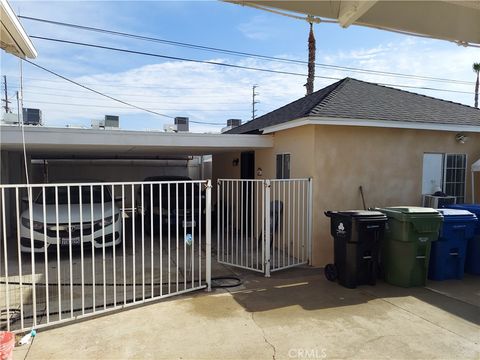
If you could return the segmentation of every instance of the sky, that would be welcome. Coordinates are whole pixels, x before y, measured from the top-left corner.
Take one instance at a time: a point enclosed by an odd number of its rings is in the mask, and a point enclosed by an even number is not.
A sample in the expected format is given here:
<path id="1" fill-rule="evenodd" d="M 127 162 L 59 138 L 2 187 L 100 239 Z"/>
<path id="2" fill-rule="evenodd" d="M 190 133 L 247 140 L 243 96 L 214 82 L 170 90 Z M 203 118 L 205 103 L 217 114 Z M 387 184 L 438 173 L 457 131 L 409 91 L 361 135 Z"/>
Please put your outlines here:
<path id="1" fill-rule="evenodd" d="M 164 124 L 171 124 L 174 116 L 185 116 L 198 123 L 190 123 L 193 132 L 219 132 L 228 119 L 235 118 L 247 121 L 252 118 L 252 86 L 257 84 L 256 112 L 259 116 L 304 96 L 306 77 L 256 71 L 117 52 L 32 38 L 39 55 L 35 63 L 96 90 L 133 104 L 168 116 L 161 116 L 119 104 L 67 82 L 27 63 L 23 64 L 24 107 L 41 108 L 45 126 L 77 126 L 90 127 L 91 122 L 102 119 L 106 114 L 119 115 L 122 129 L 163 131 Z M 238 5 L 216 1 L 10 1 L 14 11 L 19 15 L 106 29 L 179 42 L 297 60 L 307 60 L 307 42 L 309 26 L 307 22 Z M 347 76 L 377 83 L 435 88 L 448 91 L 413 89 L 407 90 L 472 106 L 475 76 L 471 64 L 480 61 L 480 49 L 460 47 L 450 42 L 426 39 L 356 26 L 343 29 L 339 25 L 323 23 L 315 26 L 317 63 L 468 81 L 462 84 L 410 79 L 317 67 L 316 74 L 331 79 L 315 79 L 315 91 Z M 163 55 L 304 74 L 308 71 L 306 65 L 255 59 L 92 32 L 22 19 L 22 23 L 29 35 L 48 37 Z M 13 101 L 20 84 L 20 60 L 1 51 L 1 74 L 7 76 L 9 99 Z M 455 93 L 450 90 L 470 93 Z"/>

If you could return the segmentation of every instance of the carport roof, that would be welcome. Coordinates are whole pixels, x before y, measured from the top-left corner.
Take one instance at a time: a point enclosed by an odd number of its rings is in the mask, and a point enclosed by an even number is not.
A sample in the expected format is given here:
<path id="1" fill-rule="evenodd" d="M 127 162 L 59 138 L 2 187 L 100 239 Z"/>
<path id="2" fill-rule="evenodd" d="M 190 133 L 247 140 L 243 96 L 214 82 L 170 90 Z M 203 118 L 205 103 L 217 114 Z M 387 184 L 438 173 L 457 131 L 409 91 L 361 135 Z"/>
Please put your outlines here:
<path id="1" fill-rule="evenodd" d="M 480 110 L 466 105 L 372 83 L 349 78 L 345 78 L 311 94 L 226 132 L 230 134 L 265 133 L 280 129 L 279 125 L 289 122 L 293 124 L 283 126 L 292 127 L 294 123 L 304 124 L 309 120 L 329 120 L 331 124 L 340 125 L 348 125 L 353 120 L 362 120 L 365 126 L 397 127 L 417 129 L 431 129 L 446 130 L 455 128 L 459 130 L 463 127 L 468 127 L 468 131 L 480 131 Z M 302 122 L 293 122 L 301 118 Z"/>
<path id="2" fill-rule="evenodd" d="M 273 146 L 273 140 L 272 136 L 250 135 L 236 135 L 185 133 L 171 133 L 144 131 L 109 130 L 25 126 L 25 136 L 27 152 L 35 157 L 48 156 L 60 156 L 64 158 L 80 158 L 86 156 L 90 158 L 112 156 L 120 158 L 143 156 L 147 157 L 167 155 L 198 155 L 219 153 L 229 151 L 236 151 L 269 148 Z M 22 150 L 22 137 L 21 126 L 0 126 L 0 150 L 17 151 Z"/>

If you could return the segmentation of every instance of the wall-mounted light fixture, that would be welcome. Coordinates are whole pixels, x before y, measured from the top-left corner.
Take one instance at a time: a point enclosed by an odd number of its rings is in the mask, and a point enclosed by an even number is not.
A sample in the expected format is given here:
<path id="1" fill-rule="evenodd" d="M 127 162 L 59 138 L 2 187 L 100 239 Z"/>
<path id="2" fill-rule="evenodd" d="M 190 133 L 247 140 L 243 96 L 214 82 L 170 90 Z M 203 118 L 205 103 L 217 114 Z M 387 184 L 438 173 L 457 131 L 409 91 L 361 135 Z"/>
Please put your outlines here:
<path id="1" fill-rule="evenodd" d="M 235 167 L 239 165 L 239 158 L 235 158 L 234 160 L 233 158 L 232 165 L 233 166 Z"/>
<path id="2" fill-rule="evenodd" d="M 468 140 L 468 136 L 462 133 L 457 133 L 455 137 L 455 139 L 458 143 L 463 144 L 465 144 Z"/>
<path id="3" fill-rule="evenodd" d="M 258 167 L 260 168 L 257 168 L 256 172 L 257 176 L 261 177 L 263 173 L 263 172 L 262 168 Z"/>

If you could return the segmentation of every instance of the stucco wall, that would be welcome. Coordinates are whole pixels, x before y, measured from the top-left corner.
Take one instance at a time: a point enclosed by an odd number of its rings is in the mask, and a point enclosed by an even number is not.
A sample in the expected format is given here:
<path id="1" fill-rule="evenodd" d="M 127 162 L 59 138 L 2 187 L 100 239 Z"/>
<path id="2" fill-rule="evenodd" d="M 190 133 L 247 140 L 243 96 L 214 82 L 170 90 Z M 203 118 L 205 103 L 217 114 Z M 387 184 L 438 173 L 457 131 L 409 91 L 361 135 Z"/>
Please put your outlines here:
<path id="1" fill-rule="evenodd" d="M 455 141 L 455 132 L 336 126 L 318 126 L 309 125 L 274 133 L 274 148 L 255 151 L 255 169 L 262 168 L 263 174 L 259 178 L 275 178 L 275 156 L 279 153 L 291 153 L 291 178 L 313 177 L 313 244 L 312 258 L 314 266 L 322 266 L 333 260 L 333 243 L 329 231 L 329 219 L 323 215 L 325 210 L 357 209 L 363 208 L 359 187 L 363 187 L 367 207 L 405 205 L 421 205 L 421 191 L 424 153 L 467 153 L 467 170 L 466 201 L 471 202 L 471 175 L 468 169 L 474 161 L 480 158 L 480 134 L 468 134 L 470 140 L 465 144 L 460 144 Z M 236 167 L 232 166 L 232 160 L 240 157 L 240 153 L 228 153 L 213 156 L 213 177 L 240 178 L 240 165 Z M 480 201 L 480 174 L 478 174 L 476 191 L 478 203 Z"/>
<path id="2" fill-rule="evenodd" d="M 315 265 L 323 265 L 332 260 L 333 246 L 329 231 L 329 219 L 322 215 L 324 210 L 347 209 L 355 209 L 362 208 L 362 202 L 358 186 L 363 186 L 367 207 L 377 207 L 401 205 L 421 205 L 421 190 L 424 153 L 467 153 L 468 169 L 474 161 L 480 158 L 480 134 L 469 134 L 469 141 L 465 144 L 460 144 L 455 141 L 455 133 L 434 131 L 334 126 L 315 126 L 315 153 L 314 200 L 313 259 Z M 471 177 L 467 169 L 466 201 L 470 201 Z"/>

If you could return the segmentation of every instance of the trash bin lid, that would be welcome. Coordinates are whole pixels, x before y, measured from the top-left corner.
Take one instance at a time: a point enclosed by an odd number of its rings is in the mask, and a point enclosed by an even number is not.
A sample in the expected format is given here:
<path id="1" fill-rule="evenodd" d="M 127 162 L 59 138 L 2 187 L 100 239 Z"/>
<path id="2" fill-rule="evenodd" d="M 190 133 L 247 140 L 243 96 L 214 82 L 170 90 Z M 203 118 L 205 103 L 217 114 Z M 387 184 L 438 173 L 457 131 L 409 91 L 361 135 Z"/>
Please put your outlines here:
<path id="1" fill-rule="evenodd" d="M 386 210 L 390 210 L 399 212 L 405 214 L 438 214 L 438 212 L 436 209 L 424 207 L 408 206 L 401 206 L 397 207 L 388 207 L 384 209 Z"/>
<path id="2" fill-rule="evenodd" d="M 444 217 L 444 221 L 460 221 L 458 220 L 467 221 L 475 221 L 477 220 L 477 216 L 469 211 L 461 209 L 453 209 L 441 208 L 443 209 L 438 209 L 438 212 L 441 213 Z"/>
<path id="3" fill-rule="evenodd" d="M 472 213 L 473 213 L 479 217 L 480 215 L 480 204 L 451 204 L 453 205 L 448 205 L 447 208 L 452 209 L 459 209 L 466 210 Z"/>
<path id="4" fill-rule="evenodd" d="M 354 217 L 386 217 L 384 216 L 386 215 L 379 211 L 359 210 L 348 210 L 344 211 L 340 211 L 337 213 L 344 215 Z"/>

